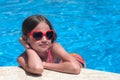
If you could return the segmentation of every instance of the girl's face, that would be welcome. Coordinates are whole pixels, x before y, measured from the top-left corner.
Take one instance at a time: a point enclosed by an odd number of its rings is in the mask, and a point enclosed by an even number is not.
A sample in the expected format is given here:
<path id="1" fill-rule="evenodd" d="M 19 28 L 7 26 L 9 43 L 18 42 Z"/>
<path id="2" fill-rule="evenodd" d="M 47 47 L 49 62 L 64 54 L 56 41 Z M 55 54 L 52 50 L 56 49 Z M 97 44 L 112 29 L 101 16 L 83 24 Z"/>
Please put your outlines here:
<path id="1" fill-rule="evenodd" d="M 27 41 L 33 49 L 39 52 L 44 52 L 48 50 L 48 49 L 51 45 L 51 39 L 47 39 L 47 38 L 44 34 L 41 39 L 37 40 L 36 40 L 31 36 L 30 35 L 28 39 L 27 40 Z M 41 22 L 31 31 L 41 31 L 43 33 L 47 33 L 45 32 L 50 31 L 50 29 L 49 24 L 48 26 L 45 22 Z"/>

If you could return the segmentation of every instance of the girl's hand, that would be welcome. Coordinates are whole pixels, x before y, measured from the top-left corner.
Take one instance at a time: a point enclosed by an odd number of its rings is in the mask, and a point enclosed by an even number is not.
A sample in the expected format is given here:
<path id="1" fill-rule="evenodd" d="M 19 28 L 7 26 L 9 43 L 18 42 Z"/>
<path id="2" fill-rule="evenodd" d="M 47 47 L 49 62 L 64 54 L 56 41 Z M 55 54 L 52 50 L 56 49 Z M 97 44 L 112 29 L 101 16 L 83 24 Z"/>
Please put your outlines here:
<path id="1" fill-rule="evenodd" d="M 43 61 L 42 64 L 44 68 L 46 62 Z"/>
<path id="2" fill-rule="evenodd" d="M 29 45 L 24 38 L 24 36 L 22 36 L 21 38 L 20 36 L 19 42 L 27 49 L 31 48 L 30 47 Z"/>

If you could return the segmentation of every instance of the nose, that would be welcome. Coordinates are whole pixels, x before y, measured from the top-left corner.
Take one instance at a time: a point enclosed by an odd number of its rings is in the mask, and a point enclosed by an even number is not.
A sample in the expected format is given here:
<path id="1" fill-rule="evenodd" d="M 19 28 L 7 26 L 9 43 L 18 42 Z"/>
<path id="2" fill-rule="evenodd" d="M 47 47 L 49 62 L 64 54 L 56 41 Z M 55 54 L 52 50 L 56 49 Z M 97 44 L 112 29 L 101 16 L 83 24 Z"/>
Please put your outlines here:
<path id="1" fill-rule="evenodd" d="M 45 43 L 47 42 L 47 39 L 44 35 L 42 38 L 42 42 Z"/>
<path id="2" fill-rule="evenodd" d="M 47 40 L 46 36 L 43 35 L 42 40 Z"/>

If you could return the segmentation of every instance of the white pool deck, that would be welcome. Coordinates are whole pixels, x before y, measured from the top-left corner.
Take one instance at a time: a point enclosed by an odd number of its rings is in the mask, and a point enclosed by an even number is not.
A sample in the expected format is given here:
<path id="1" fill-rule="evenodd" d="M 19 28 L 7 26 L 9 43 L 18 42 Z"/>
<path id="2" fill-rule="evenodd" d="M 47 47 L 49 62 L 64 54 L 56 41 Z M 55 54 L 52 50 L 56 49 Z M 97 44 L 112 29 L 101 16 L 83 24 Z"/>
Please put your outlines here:
<path id="1" fill-rule="evenodd" d="M 120 80 L 120 74 L 108 72 L 101 71 L 88 69 L 82 69 L 80 74 L 78 75 L 69 74 L 57 72 L 48 70 L 44 70 L 43 74 L 40 76 L 41 75 L 37 76 L 39 75 L 33 75 L 25 72 L 22 68 L 15 66 L 12 66 L 8 67 L 0 67 L 0 80 Z"/>

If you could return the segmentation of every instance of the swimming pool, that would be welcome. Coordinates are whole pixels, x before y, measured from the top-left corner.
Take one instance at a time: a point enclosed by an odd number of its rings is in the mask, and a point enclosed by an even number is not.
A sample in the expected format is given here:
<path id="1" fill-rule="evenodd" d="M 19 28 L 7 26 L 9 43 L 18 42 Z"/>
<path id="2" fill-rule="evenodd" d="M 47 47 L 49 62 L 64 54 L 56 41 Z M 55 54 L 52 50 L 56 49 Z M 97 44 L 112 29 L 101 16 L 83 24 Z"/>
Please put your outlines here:
<path id="1" fill-rule="evenodd" d="M 0 25 L 1 23 L 0 30 L 0 66 L 16 66 L 19 64 L 16 62 L 16 58 L 22 53 L 24 49 L 18 41 L 19 38 L 21 34 L 21 25 L 23 20 L 28 16 L 34 14 L 41 14 L 45 16 L 50 20 L 54 27 L 57 32 L 58 36 L 57 41 L 69 52 L 74 52 L 78 53 L 83 56 L 86 62 L 87 66 L 87 68 L 98 70 L 120 73 L 120 63 L 119 65 L 120 59 L 120 29 L 120 1 L 116 0 L 86 0 L 34 0 L 13 0 L 15 1 L 10 0 L 4 1 L 6 0 L 0 0 Z"/>

